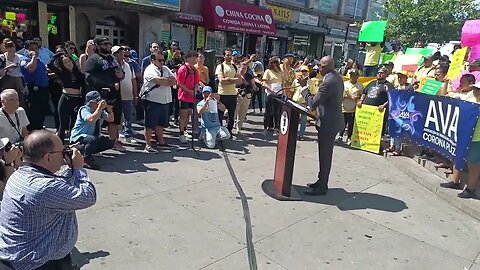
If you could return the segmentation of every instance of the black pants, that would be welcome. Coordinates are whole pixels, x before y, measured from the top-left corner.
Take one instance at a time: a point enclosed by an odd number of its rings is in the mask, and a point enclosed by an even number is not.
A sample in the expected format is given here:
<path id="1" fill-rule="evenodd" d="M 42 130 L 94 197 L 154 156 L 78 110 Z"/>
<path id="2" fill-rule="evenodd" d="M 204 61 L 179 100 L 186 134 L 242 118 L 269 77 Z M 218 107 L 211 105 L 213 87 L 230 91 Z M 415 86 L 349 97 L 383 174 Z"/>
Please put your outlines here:
<path id="1" fill-rule="evenodd" d="M 60 123 L 60 118 L 58 108 L 59 102 L 62 95 L 63 86 L 61 84 L 51 81 L 49 81 L 49 86 L 50 98 L 52 102 L 54 110 L 53 112 L 55 127 L 58 130 Z"/>
<path id="2" fill-rule="evenodd" d="M 329 177 L 331 169 L 333 152 L 334 145 L 336 134 L 337 133 L 321 131 L 323 132 L 320 132 L 317 127 L 318 135 L 318 140 L 319 164 L 319 168 L 318 179 L 317 183 L 319 184 L 319 188 L 324 189 L 328 188 Z"/>
<path id="3" fill-rule="evenodd" d="M 102 152 L 113 148 L 115 141 L 110 139 L 109 138 L 104 136 L 96 137 L 92 135 L 87 135 L 76 141 L 83 145 L 83 154 L 85 158 L 87 161 L 92 159 L 93 154 L 101 153 Z"/>
<path id="4" fill-rule="evenodd" d="M 278 129 L 280 125 L 280 115 L 281 107 L 280 103 L 276 101 L 274 97 L 270 95 L 267 96 L 266 105 L 264 119 L 264 127 L 265 129 L 270 128 Z"/>
<path id="5" fill-rule="evenodd" d="M 30 123 L 27 128 L 30 131 L 43 129 L 45 117 L 49 109 L 49 94 L 48 87 L 38 87 L 38 89 L 29 83 L 28 88 L 28 92 L 26 97 L 27 103 L 27 115 L 29 119 Z"/>
<path id="6" fill-rule="evenodd" d="M 256 83 L 256 84 L 259 89 L 259 90 L 253 93 L 252 100 L 252 109 L 256 110 L 255 109 L 255 102 L 258 101 L 258 106 L 260 110 L 261 113 L 263 109 L 263 90 L 261 86 L 261 85 Z"/>
<path id="7" fill-rule="evenodd" d="M 45 264 L 38 268 L 35 269 L 37 270 L 74 270 L 74 268 L 72 264 L 72 259 L 70 254 L 67 255 L 67 256 L 59 260 L 55 260 L 47 261 Z M 14 269 L 9 262 L 4 261 L 0 261 L 0 270 L 12 270 Z"/>
<path id="8" fill-rule="evenodd" d="M 355 113 L 343 113 L 344 116 L 345 126 L 347 129 L 347 138 L 350 139 L 351 139 L 353 133 L 354 121 L 355 117 Z M 340 132 L 340 136 L 344 136 L 344 132 Z"/>
<path id="9" fill-rule="evenodd" d="M 178 98 L 178 89 L 174 89 L 172 86 L 172 101 L 170 104 L 169 115 L 175 116 L 174 117 L 175 121 L 178 121 L 179 118 L 180 106 Z"/>
<path id="10" fill-rule="evenodd" d="M 232 132 L 234 124 L 234 120 L 237 102 L 237 95 L 221 95 L 220 97 L 220 101 L 224 104 L 228 112 L 228 117 L 226 126 L 231 135 L 233 133 Z M 223 113 L 219 113 L 220 121 L 222 121 L 223 117 Z"/>
<path id="11" fill-rule="evenodd" d="M 58 136 L 63 140 L 65 136 L 65 130 L 71 130 L 76 120 L 78 110 L 83 104 L 83 97 L 78 97 L 70 96 L 66 94 L 62 94 L 59 101 L 58 105 L 59 123 L 58 132 Z"/>

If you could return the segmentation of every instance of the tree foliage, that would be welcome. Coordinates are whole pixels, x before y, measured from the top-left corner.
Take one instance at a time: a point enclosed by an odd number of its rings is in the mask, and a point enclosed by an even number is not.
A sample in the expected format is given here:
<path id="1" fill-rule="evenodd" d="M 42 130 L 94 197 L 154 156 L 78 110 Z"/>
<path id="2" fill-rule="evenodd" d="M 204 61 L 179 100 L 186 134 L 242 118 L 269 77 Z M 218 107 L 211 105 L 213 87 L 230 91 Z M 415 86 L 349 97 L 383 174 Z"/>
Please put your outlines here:
<path id="1" fill-rule="evenodd" d="M 479 8 L 475 0 L 388 0 L 385 4 L 386 14 L 387 18 L 379 18 L 388 20 L 388 25 L 386 31 L 386 38 L 389 40 L 399 40 L 405 44 L 411 44 L 418 41 L 437 43 L 447 42 L 453 40 L 460 40 L 461 29 L 465 20 L 479 18 L 480 13 Z"/>

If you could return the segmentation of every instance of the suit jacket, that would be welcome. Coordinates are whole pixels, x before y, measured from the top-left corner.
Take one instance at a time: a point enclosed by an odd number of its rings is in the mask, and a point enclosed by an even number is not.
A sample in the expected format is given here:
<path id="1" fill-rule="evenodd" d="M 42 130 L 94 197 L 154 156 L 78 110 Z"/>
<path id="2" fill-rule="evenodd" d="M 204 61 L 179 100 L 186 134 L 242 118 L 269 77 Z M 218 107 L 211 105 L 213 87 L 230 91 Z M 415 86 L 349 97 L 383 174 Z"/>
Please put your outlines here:
<path id="1" fill-rule="evenodd" d="M 344 87 L 344 83 L 342 78 L 337 71 L 332 71 L 325 75 L 323 80 L 316 95 L 314 97 L 311 93 L 307 92 L 304 99 L 306 100 L 311 109 L 316 109 L 317 113 L 317 119 L 316 124 L 318 132 L 323 133 L 337 133 L 344 128 L 344 123 L 342 110 L 342 106 Z"/>

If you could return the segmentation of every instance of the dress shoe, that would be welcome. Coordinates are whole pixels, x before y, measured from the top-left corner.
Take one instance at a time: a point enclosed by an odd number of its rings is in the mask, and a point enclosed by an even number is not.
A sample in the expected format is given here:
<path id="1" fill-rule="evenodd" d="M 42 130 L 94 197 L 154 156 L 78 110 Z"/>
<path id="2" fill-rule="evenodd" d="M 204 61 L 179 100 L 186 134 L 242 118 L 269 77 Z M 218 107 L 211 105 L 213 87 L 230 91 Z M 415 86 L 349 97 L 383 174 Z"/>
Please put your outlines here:
<path id="1" fill-rule="evenodd" d="M 314 187 L 312 191 L 308 191 L 304 193 L 305 195 L 309 196 L 313 196 L 326 195 L 328 191 L 328 189 L 315 188 Z"/>

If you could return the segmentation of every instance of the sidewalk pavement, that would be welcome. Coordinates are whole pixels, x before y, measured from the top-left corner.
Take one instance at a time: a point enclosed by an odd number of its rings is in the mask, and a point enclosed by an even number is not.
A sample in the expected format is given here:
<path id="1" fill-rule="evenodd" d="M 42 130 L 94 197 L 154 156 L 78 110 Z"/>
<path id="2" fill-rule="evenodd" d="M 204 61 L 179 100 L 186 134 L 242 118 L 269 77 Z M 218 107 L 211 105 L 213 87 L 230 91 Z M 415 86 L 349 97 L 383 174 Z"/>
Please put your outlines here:
<path id="1" fill-rule="evenodd" d="M 261 135 L 261 118 L 249 115 L 250 124 L 246 124 L 245 134 L 225 143 L 235 174 L 248 198 L 253 234 L 253 241 L 258 269 L 440 269 L 467 269 L 480 270 L 480 225 L 478 221 L 446 202 L 410 178 L 390 162 L 381 156 L 336 146 L 328 196 L 304 197 L 304 201 L 290 202 L 279 202 L 264 194 L 260 186 L 264 180 L 273 178 L 276 140 Z M 217 150 L 200 149 L 200 158 L 192 151 L 163 151 L 158 154 L 145 154 L 141 152 L 142 147 L 128 147 L 129 153 L 108 152 L 99 160 L 103 171 L 88 171 L 97 188 L 98 200 L 94 207 L 78 212 L 79 236 L 74 255 L 75 263 L 83 269 L 249 269 L 247 253 L 245 220 L 241 202 L 221 152 Z M 309 127 L 307 141 L 298 142 L 294 178 L 295 190 L 304 192 L 306 183 L 314 181 L 318 170 L 318 158 L 314 129 Z"/>

